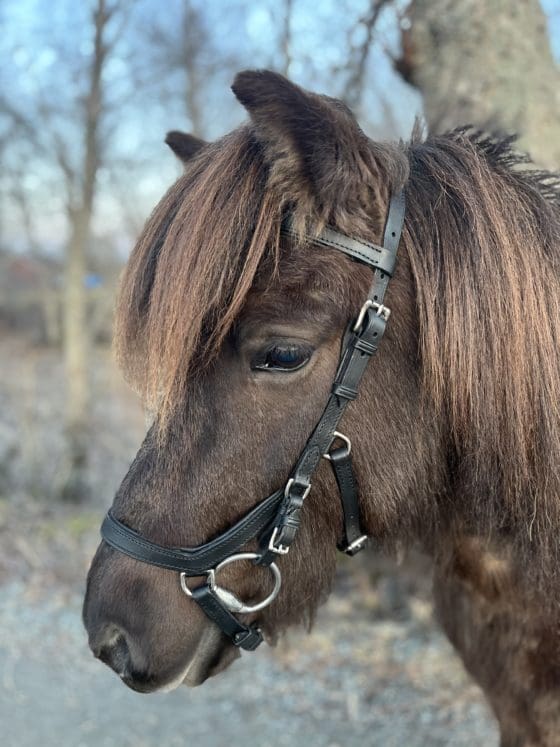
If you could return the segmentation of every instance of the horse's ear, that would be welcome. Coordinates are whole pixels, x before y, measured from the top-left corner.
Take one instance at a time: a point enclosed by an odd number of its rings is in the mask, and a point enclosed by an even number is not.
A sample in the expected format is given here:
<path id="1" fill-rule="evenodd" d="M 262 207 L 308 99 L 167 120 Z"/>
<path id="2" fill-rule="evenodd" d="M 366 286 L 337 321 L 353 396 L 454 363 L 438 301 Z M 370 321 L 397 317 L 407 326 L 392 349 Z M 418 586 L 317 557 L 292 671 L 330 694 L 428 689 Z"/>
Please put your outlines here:
<path id="1" fill-rule="evenodd" d="M 267 159 L 271 165 L 272 177 L 291 199 L 303 196 L 302 190 L 316 203 L 336 201 L 343 197 L 350 183 L 354 184 L 363 164 L 361 156 L 368 149 L 367 140 L 348 107 L 340 101 L 305 91 L 279 74 L 267 70 L 241 72 L 236 77 L 231 90 L 250 114 L 258 138 L 264 146 Z"/>
<path id="2" fill-rule="evenodd" d="M 193 135 L 177 131 L 171 131 L 166 134 L 165 142 L 171 149 L 176 156 L 185 164 L 189 162 L 201 149 L 207 145 L 205 141 Z"/>

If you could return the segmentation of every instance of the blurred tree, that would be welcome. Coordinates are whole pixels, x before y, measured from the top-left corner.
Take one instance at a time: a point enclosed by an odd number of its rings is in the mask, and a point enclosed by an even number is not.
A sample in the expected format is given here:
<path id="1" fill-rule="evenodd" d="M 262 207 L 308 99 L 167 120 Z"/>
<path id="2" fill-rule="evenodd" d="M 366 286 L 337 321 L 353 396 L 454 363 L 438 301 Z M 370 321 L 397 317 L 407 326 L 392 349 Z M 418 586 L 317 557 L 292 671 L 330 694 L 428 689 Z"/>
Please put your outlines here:
<path id="1" fill-rule="evenodd" d="M 287 77 L 289 77 L 292 60 L 292 26 L 293 4 L 293 0 L 284 0 L 284 12 L 281 37 L 280 42 L 282 58 L 282 62 L 280 71 Z"/>
<path id="2" fill-rule="evenodd" d="M 464 123 L 519 133 L 521 146 L 527 149 L 538 164 L 553 168 L 560 167 L 560 72 L 551 52 L 545 16 L 539 0 L 516 2 L 508 0 L 412 0 L 402 24 L 402 55 L 395 65 L 406 81 L 417 87 L 423 95 L 425 116 L 431 131 L 442 131 Z"/>
<path id="3" fill-rule="evenodd" d="M 64 333 L 64 346 L 67 380 L 66 426 L 68 445 L 68 466 L 63 487 L 63 497 L 70 500 L 82 499 L 87 488 L 84 472 L 87 461 L 88 426 L 90 418 L 88 402 L 89 395 L 88 362 L 89 331 L 86 315 L 87 300 L 85 284 L 87 269 L 87 251 L 90 235 L 97 176 L 102 158 L 102 149 L 99 135 L 105 102 L 103 83 L 103 74 L 111 48 L 107 38 L 107 29 L 116 10 L 116 6 L 109 7 L 105 0 L 97 0 L 92 15 L 93 37 L 93 50 L 89 64 L 88 83 L 82 107 L 83 136 L 82 151 L 76 168 L 71 164 L 65 144 L 60 138 L 56 138 L 58 162 L 66 179 L 68 194 L 67 206 L 70 236 L 67 246 L 65 268 Z"/>
<path id="4" fill-rule="evenodd" d="M 0 111 L 7 125 L 5 168 L 2 174 L 2 190 L 19 209 L 28 251 L 39 255 L 42 249 L 34 231 L 38 208 L 45 210 L 46 197 L 52 193 L 60 199 L 67 230 L 64 246 L 63 341 L 66 375 L 66 407 L 64 415 L 66 439 L 65 467 L 60 471 L 59 493 L 66 499 L 77 501 L 88 495 L 86 472 L 88 450 L 90 371 L 89 351 L 90 333 L 85 282 L 89 270 L 88 253 L 98 176 L 104 160 L 107 116 L 118 107 L 108 99 L 107 69 L 127 19 L 128 0 L 91 0 L 82 17 L 78 35 L 49 36 L 49 59 L 58 61 L 66 77 L 59 80 L 57 89 L 38 87 L 35 97 L 0 96 Z M 25 181 L 34 171 L 40 175 L 38 182 L 42 188 L 35 196 Z M 36 31 L 41 42 L 43 29 Z M 89 22 L 86 30 L 83 19 Z"/>
<path id="5" fill-rule="evenodd" d="M 381 13 L 392 0 L 371 0 L 369 9 L 364 17 L 359 18 L 356 25 L 362 25 L 365 33 L 360 44 L 355 46 L 349 43 L 350 58 L 347 64 L 349 72 L 343 96 L 344 101 L 354 110 L 358 110 L 361 104 L 367 76 L 367 65 L 373 41 L 374 32 Z"/>
<path id="6" fill-rule="evenodd" d="M 189 124 L 189 131 L 199 137 L 204 137 L 204 104 L 203 95 L 218 64 L 218 58 L 212 59 L 208 56 L 210 38 L 206 28 L 204 16 L 198 6 L 191 0 L 185 0 L 182 4 L 178 21 L 172 28 L 163 23 L 150 25 L 148 39 L 152 52 L 150 67 L 153 78 L 164 96 L 168 101 L 171 97 L 161 85 L 161 81 L 173 79 L 173 73 L 180 73 L 182 80 L 181 89 L 179 95 L 184 104 L 184 108 Z"/>

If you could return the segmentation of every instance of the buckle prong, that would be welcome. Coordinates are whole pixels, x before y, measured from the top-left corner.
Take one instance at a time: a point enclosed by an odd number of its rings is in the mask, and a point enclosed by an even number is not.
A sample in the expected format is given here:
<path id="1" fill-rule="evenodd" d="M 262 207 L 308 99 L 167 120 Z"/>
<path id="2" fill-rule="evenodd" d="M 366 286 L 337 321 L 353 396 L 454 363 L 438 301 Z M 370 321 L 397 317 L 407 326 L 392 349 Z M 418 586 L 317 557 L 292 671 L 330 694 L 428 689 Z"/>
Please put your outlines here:
<path id="1" fill-rule="evenodd" d="M 286 555 L 289 551 L 289 546 L 284 546 L 280 544 L 277 546 L 274 544 L 280 527 L 275 527 L 269 540 L 268 549 L 272 552 L 279 555 Z"/>

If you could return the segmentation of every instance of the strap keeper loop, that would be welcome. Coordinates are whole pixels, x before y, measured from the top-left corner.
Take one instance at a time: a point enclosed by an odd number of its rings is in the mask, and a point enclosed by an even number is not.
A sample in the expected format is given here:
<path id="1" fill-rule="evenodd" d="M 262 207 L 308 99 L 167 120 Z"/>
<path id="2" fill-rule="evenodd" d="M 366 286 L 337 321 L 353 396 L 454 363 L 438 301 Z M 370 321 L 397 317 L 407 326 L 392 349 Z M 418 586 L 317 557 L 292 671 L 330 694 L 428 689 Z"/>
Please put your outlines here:
<path id="1" fill-rule="evenodd" d="M 344 399 L 351 400 L 355 400 L 358 394 L 357 390 L 346 386 L 342 383 L 334 384 L 332 391 L 335 395 Z"/>

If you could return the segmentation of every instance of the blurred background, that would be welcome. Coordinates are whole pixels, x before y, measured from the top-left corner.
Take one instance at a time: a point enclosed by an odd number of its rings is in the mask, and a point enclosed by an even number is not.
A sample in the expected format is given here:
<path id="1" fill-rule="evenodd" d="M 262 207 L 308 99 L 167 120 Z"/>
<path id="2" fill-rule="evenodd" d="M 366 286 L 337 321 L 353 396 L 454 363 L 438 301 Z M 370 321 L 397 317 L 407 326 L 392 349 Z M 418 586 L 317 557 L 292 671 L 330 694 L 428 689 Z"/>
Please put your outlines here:
<path id="1" fill-rule="evenodd" d="M 418 557 L 399 564 L 371 556 L 341 565 L 338 587 L 309 639 L 295 631 L 277 650 L 246 659 L 204 690 L 146 698 L 127 692 L 110 672 L 90 660 L 78 613 L 88 564 L 97 542 L 99 522 L 143 436 L 144 418 L 138 401 L 123 383 L 111 357 L 112 311 L 119 274 L 149 212 L 181 170 L 162 140 L 169 129 L 182 129 L 211 140 L 242 122 L 245 113 L 228 90 L 236 71 L 251 67 L 273 68 L 305 87 L 343 99 L 356 112 L 365 131 L 374 139 L 407 139 L 417 116 L 433 132 L 464 124 L 515 132 L 540 167 L 560 168 L 560 0 L 181 0 L 86 0 L 0 0 L 0 594 L 0 731 L 4 745 L 182 745 L 195 738 L 201 745 L 223 745 L 238 737 L 251 744 L 374 745 L 498 744 L 494 724 L 477 688 L 470 682 L 431 618 L 428 562 Z"/>

